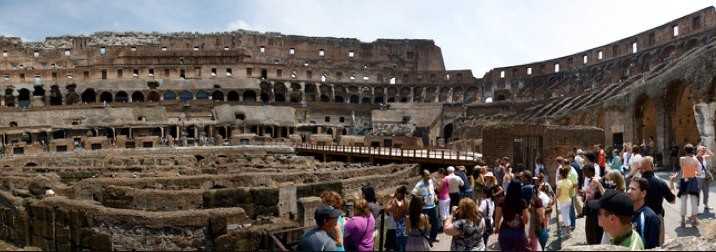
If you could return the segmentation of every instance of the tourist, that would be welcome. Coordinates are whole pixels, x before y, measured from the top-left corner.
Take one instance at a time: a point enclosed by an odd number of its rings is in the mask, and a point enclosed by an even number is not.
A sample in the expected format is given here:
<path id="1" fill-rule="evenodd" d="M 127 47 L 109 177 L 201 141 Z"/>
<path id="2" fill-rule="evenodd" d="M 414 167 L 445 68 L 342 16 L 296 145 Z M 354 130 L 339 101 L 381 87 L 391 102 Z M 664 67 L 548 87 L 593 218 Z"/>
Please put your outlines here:
<path id="1" fill-rule="evenodd" d="M 578 176 L 578 181 L 581 181 L 583 178 L 582 171 L 581 171 L 586 161 L 585 162 L 586 157 L 584 152 L 581 152 L 581 154 L 574 155 L 574 154 L 575 153 L 569 152 L 567 156 L 568 164 L 569 165 L 577 172 Z M 581 185 L 578 185 L 578 189 L 581 189 Z"/>
<path id="2" fill-rule="evenodd" d="M 461 191 L 460 199 L 465 198 L 472 198 L 474 184 L 474 180 L 472 180 L 472 173 L 474 172 L 473 169 L 467 170 L 465 166 L 458 166 L 458 170 L 456 171 L 456 175 L 458 175 L 462 180 L 463 178 L 464 186 L 460 187 L 460 193 Z"/>
<path id="3" fill-rule="evenodd" d="M 391 229 L 389 226 L 386 233 L 386 249 L 397 251 L 405 251 L 405 244 L 407 240 L 406 219 L 408 212 L 408 203 L 405 198 L 407 191 L 406 186 L 402 185 L 397 188 L 391 200 L 388 201 L 385 210 L 385 212 L 389 214 L 387 223 L 393 223 L 394 227 L 391 233 Z"/>
<path id="4" fill-rule="evenodd" d="M 583 168 L 583 172 L 585 177 L 582 193 L 585 202 L 589 202 L 593 200 L 598 200 L 603 196 L 597 184 L 600 179 L 596 174 L 593 164 L 591 162 L 587 162 Z M 603 229 L 598 224 L 597 209 L 590 209 L 588 205 L 586 205 L 583 210 L 585 217 L 585 233 L 587 244 L 593 245 L 596 244 L 600 244 L 601 239 L 603 236 Z"/>
<path id="5" fill-rule="evenodd" d="M 681 157 L 679 163 L 680 163 L 681 171 L 680 178 L 681 178 L 678 196 L 681 201 L 681 206 L 680 210 L 681 218 L 681 225 L 685 226 L 685 217 L 687 213 L 687 202 L 691 201 L 691 222 L 692 226 L 697 226 L 697 221 L 696 217 L 697 213 L 698 198 L 700 191 L 698 187 L 698 183 L 696 179 L 699 175 L 701 169 L 698 161 L 694 155 L 694 147 L 690 144 L 685 144 L 684 150 L 686 155 Z"/>
<path id="6" fill-rule="evenodd" d="M 429 215 L 425 214 L 424 201 L 421 197 L 412 197 L 409 207 L 408 220 L 406 223 L 406 229 L 408 232 L 405 249 L 407 251 L 429 251 L 432 246 L 427 235 L 427 230 L 432 229 Z M 434 211 L 434 205 L 433 207 L 433 213 Z"/>
<path id="7" fill-rule="evenodd" d="M 485 232 L 483 232 L 483 241 L 486 246 L 489 236 L 492 234 L 494 225 L 494 214 L 495 206 L 493 194 L 491 191 L 483 193 L 484 198 L 480 200 L 478 210 L 481 215 L 485 221 Z M 498 187 L 500 186 L 496 185 L 494 175 L 491 173 L 486 173 L 485 177 L 489 184 L 493 185 L 492 188 Z M 501 188 L 498 190 L 502 190 Z"/>
<path id="8" fill-rule="evenodd" d="M 607 234 L 614 238 L 609 240 L 608 244 L 626 247 L 631 250 L 643 250 L 643 243 L 638 233 L 632 229 L 633 204 L 630 198 L 623 192 L 611 189 L 609 189 L 604 194 L 602 198 L 598 200 L 591 200 L 588 204 L 591 209 L 597 209 L 599 226 L 601 226 Z"/>
<path id="9" fill-rule="evenodd" d="M 560 176 L 561 170 L 563 166 L 564 162 L 564 158 L 560 156 L 559 156 L 555 158 L 556 172 L 555 177 L 554 175 L 555 181 L 555 185 L 562 177 Z"/>
<path id="10" fill-rule="evenodd" d="M 581 149 L 576 149 L 575 152 L 571 152 L 576 154 L 573 161 L 574 162 L 576 162 L 576 164 L 580 169 L 583 167 L 584 163 L 584 156 L 585 152 Z"/>
<path id="11" fill-rule="evenodd" d="M 627 193 L 634 205 L 634 215 L 631 222 L 634 224 L 634 229 L 642 238 L 645 249 L 657 248 L 659 241 L 659 234 L 660 220 L 653 210 L 645 204 L 645 198 L 647 194 L 649 185 L 647 180 L 643 178 L 636 178 L 631 181 L 628 187 Z"/>
<path id="12" fill-rule="evenodd" d="M 338 218 L 337 223 L 334 227 L 329 233 L 331 237 L 335 240 L 336 251 L 345 251 L 344 244 L 344 230 L 345 220 L 342 216 Z M 324 191 L 320 196 L 324 205 L 330 206 L 336 209 L 341 209 L 344 203 L 343 199 L 339 193 L 332 191 Z"/>
<path id="13" fill-rule="evenodd" d="M 438 232 L 438 223 L 437 214 L 435 210 L 435 203 L 437 200 L 435 193 L 435 188 L 434 183 L 428 170 L 423 170 L 422 179 L 418 181 L 416 185 L 411 192 L 411 194 L 423 200 L 423 204 L 420 205 L 423 207 L 423 212 L 427 215 L 430 221 L 430 233 L 429 237 L 431 241 L 436 241 Z"/>
<path id="14" fill-rule="evenodd" d="M 628 142 L 624 144 L 622 158 L 622 174 L 625 175 L 629 173 L 631 157 L 633 156 L 631 143 Z M 673 159 L 676 159 L 675 155 Z"/>
<path id="15" fill-rule="evenodd" d="M 436 186 L 439 188 L 438 193 L 438 198 L 439 214 L 442 221 L 444 222 L 447 218 L 449 214 L 451 199 L 449 195 L 449 180 L 447 176 L 447 171 L 442 167 L 438 169 L 438 182 Z"/>
<path id="16" fill-rule="evenodd" d="M 701 193 L 703 200 L 704 208 L 704 212 L 708 212 L 714 209 L 708 206 L 709 192 L 710 184 L 713 180 L 713 176 L 708 169 L 708 163 L 714 156 L 713 152 L 704 146 L 698 146 L 697 157 L 698 158 L 701 170 L 697 178 L 698 183 L 702 193 Z"/>
<path id="17" fill-rule="evenodd" d="M 503 185 L 503 179 L 506 173 L 504 166 L 502 166 L 501 161 L 501 159 L 495 159 L 494 163 L 495 167 L 493 169 L 493 173 L 497 180 L 496 182 L 501 185 Z"/>
<path id="18" fill-rule="evenodd" d="M 337 251 L 336 242 L 328 235 L 333 231 L 337 225 L 337 219 L 341 219 L 343 212 L 328 205 L 321 205 L 314 211 L 314 216 L 317 226 L 304 234 L 300 240 L 298 246 L 298 251 Z"/>
<path id="19" fill-rule="evenodd" d="M 570 170 L 574 169 L 569 166 L 560 168 L 560 175 L 561 179 L 557 183 L 556 195 L 559 206 L 559 210 L 562 216 L 563 222 L 564 232 L 560 236 L 561 239 L 571 238 L 571 227 L 570 208 L 572 208 L 572 198 L 571 196 L 574 185 L 572 181 L 568 178 Z"/>
<path id="20" fill-rule="evenodd" d="M 623 174 L 624 174 L 622 168 L 622 160 L 619 154 L 619 150 L 615 148 L 615 149 L 612 150 L 612 155 L 613 157 L 610 164 L 610 169 L 612 170 L 616 170 Z"/>
<path id="21" fill-rule="evenodd" d="M 672 142 L 670 154 L 670 155 L 672 159 L 672 170 L 673 172 L 677 172 L 678 168 L 678 158 L 679 148 L 677 144 L 673 141 Z"/>
<path id="22" fill-rule="evenodd" d="M 576 219 L 577 215 L 583 216 L 582 213 L 582 205 L 580 201 L 579 203 L 576 194 L 579 187 L 579 173 L 581 173 L 581 169 L 578 174 L 576 167 L 572 166 L 566 162 L 563 166 L 569 168 L 569 172 L 567 177 L 571 182 L 573 187 L 570 192 L 571 198 L 571 205 L 569 209 L 569 214 L 571 226 L 571 230 L 574 230 L 576 227 Z"/>
<path id="23" fill-rule="evenodd" d="M 483 193 L 485 198 L 492 198 L 493 202 L 499 202 L 499 201 L 503 196 L 504 198 L 504 191 L 503 187 L 499 184 L 498 185 L 497 180 L 493 174 L 494 173 L 488 172 L 485 176 L 485 186 L 484 191 Z"/>
<path id="24" fill-rule="evenodd" d="M 484 177 L 487 172 L 487 170 L 485 166 L 481 166 L 478 164 L 475 168 L 475 169 L 472 175 L 474 183 L 473 195 L 473 199 L 477 201 L 478 203 L 483 197 L 483 191 L 485 187 L 485 177 Z"/>
<path id="25" fill-rule="evenodd" d="M 470 199 L 466 198 L 460 200 L 458 206 L 452 208 L 451 210 L 452 215 L 447 220 L 444 229 L 444 234 L 452 236 L 450 251 L 484 251 L 486 248 L 482 238 L 485 230 L 485 221 L 478 213 L 478 211 L 474 201 Z"/>
<path id="26" fill-rule="evenodd" d="M 505 157 L 502 158 L 503 161 L 503 165 L 506 172 L 504 173 L 508 174 L 512 174 L 513 172 L 513 168 L 510 161 L 510 158 L 505 156 Z"/>
<path id="27" fill-rule="evenodd" d="M 361 198 L 366 200 L 368 202 L 368 206 L 374 218 L 378 219 L 380 209 L 378 204 L 375 191 L 373 187 L 369 185 L 368 185 L 361 187 Z M 373 226 L 377 227 L 372 231 L 372 236 L 373 238 L 377 238 L 378 232 L 377 228 L 378 226 L 377 224 Z"/>
<path id="28" fill-rule="evenodd" d="M 498 235 L 498 240 L 501 250 L 506 251 L 521 251 L 527 249 L 527 237 L 525 231 L 525 226 L 529 219 L 529 214 L 526 201 L 521 196 L 521 186 L 519 182 L 515 181 L 511 181 L 508 185 L 506 196 L 498 202 L 495 212 L 495 231 Z"/>
<path id="29" fill-rule="evenodd" d="M 534 176 L 538 176 L 537 177 L 541 174 L 543 174 L 545 182 L 546 181 L 548 181 L 548 174 L 546 171 L 542 158 L 537 158 L 536 157 L 535 162 Z"/>
<path id="30" fill-rule="evenodd" d="M 522 185 L 521 192 L 521 194 L 523 198 L 528 204 L 529 205 L 532 200 L 534 193 L 534 186 L 532 183 L 532 174 L 527 170 L 520 172 L 519 179 Z"/>
<path id="31" fill-rule="evenodd" d="M 661 246 L 664 242 L 664 236 L 665 232 L 664 225 L 664 219 L 665 211 L 663 205 L 663 200 L 665 200 L 671 204 L 675 204 L 676 196 L 663 180 L 655 176 L 654 171 L 654 164 L 652 156 L 648 156 L 642 158 L 642 164 L 641 168 L 642 172 L 642 177 L 648 181 L 649 185 L 645 199 L 645 204 L 654 211 L 659 218 L 660 222 L 659 241 L 658 245 Z M 671 176 L 671 185 L 675 179 L 675 176 Z"/>
<path id="32" fill-rule="evenodd" d="M 545 193 L 538 190 L 534 190 L 533 196 L 530 200 L 530 226 L 528 234 L 530 240 L 531 248 L 536 248 L 535 244 L 539 244 L 542 251 L 545 248 L 548 237 L 548 232 L 546 228 L 545 222 L 546 218 L 545 212 L 545 208 L 550 202 L 549 198 L 547 197 Z M 535 183 L 539 182 L 539 177 L 534 177 L 533 179 Z"/>
<path id="33" fill-rule="evenodd" d="M 550 184 L 546 182 L 546 180 L 543 174 L 539 174 L 538 179 L 537 185 L 539 192 L 539 196 L 542 200 L 543 203 L 546 202 L 548 203 L 544 205 L 545 209 L 545 214 L 546 218 L 544 220 L 544 226 L 549 233 L 549 228 L 550 224 L 551 214 L 553 211 L 553 207 L 555 204 L 555 194 Z"/>
<path id="34" fill-rule="evenodd" d="M 598 144 L 594 146 L 596 151 L 597 157 L 597 163 L 602 170 L 603 171 L 597 170 L 596 171 L 599 176 L 604 176 L 604 171 L 606 168 L 606 154 L 603 148 L 602 144 Z"/>
<path id="35" fill-rule="evenodd" d="M 633 145 L 632 150 L 633 155 L 630 160 L 629 167 L 629 173 L 624 177 L 628 180 L 632 178 L 633 177 L 640 177 L 642 176 L 641 169 L 642 160 L 643 156 L 639 153 L 641 152 L 641 148 L 637 145 Z"/>
<path id="36" fill-rule="evenodd" d="M 450 204 L 449 202 L 450 207 L 456 206 L 459 203 L 460 187 L 464 185 L 464 181 L 460 177 L 455 174 L 455 169 L 452 165 L 447 168 L 447 181 L 449 192 Z M 441 209 L 441 216 L 444 221 L 449 213 L 449 208 L 444 217 L 442 211 Z"/>
<path id="37" fill-rule="evenodd" d="M 346 223 L 344 228 L 345 232 L 344 240 L 346 251 L 372 251 L 374 247 L 373 232 L 375 229 L 376 222 L 368 203 L 365 199 L 357 199 L 354 203 L 354 209 L 353 207 L 354 215 Z"/>

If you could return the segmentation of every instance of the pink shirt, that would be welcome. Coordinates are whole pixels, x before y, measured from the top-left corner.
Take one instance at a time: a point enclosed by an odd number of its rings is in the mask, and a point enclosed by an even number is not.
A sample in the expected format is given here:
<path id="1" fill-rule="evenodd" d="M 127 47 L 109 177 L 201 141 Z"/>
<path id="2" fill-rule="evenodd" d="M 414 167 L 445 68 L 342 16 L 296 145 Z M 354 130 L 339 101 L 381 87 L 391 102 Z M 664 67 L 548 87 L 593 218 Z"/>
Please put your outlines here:
<path id="1" fill-rule="evenodd" d="M 438 199 L 441 200 L 445 200 L 450 199 L 449 194 L 449 188 L 448 181 L 449 181 L 447 177 L 445 177 L 440 181 L 442 181 L 442 185 L 439 191 L 438 195 Z"/>
<path id="2" fill-rule="evenodd" d="M 375 228 L 375 220 L 371 213 L 368 217 L 362 216 L 355 216 L 351 217 L 349 221 L 345 224 L 344 228 L 344 232 L 349 235 L 345 238 L 347 239 L 343 244 L 350 242 L 354 244 L 358 244 L 358 251 L 373 251 L 374 245 L 372 235 Z"/>

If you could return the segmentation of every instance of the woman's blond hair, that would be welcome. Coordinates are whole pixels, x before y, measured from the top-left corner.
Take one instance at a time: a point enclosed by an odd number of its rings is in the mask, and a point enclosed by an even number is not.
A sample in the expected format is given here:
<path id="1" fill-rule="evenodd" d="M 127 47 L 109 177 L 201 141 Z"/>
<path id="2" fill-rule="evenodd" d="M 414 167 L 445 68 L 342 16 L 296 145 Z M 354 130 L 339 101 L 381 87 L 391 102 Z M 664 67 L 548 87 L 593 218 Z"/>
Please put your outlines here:
<path id="1" fill-rule="evenodd" d="M 474 224 L 478 224 L 480 221 L 480 217 L 478 213 L 475 201 L 469 198 L 463 198 L 458 205 L 458 210 L 455 217 L 457 219 L 465 219 L 472 222 Z"/>
<path id="2" fill-rule="evenodd" d="M 619 171 L 615 170 L 611 170 L 605 175 L 605 179 L 609 180 L 614 181 L 617 187 L 616 189 L 624 192 L 626 188 L 625 185 L 625 181 L 623 176 Z"/>
<path id="3" fill-rule="evenodd" d="M 367 217 L 371 215 L 372 214 L 368 205 L 368 203 L 365 199 L 359 198 L 354 201 L 354 216 L 363 216 Z"/>

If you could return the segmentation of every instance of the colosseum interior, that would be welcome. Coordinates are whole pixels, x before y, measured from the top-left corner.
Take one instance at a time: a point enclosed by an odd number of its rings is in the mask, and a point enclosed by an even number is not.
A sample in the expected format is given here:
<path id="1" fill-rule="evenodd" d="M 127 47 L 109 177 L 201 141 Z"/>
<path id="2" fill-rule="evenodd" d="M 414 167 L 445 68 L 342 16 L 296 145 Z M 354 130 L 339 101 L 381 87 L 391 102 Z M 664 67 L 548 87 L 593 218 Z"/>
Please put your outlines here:
<path id="1" fill-rule="evenodd" d="M 101 32 L 86 36 L 47 37 L 43 42 L 25 42 L 13 37 L 1 37 L 0 82 L 5 95 L 0 101 L 0 132 L 2 139 L 0 210 L 0 238 L 21 247 L 30 245 L 45 250 L 231 250 L 268 249 L 272 243 L 267 233 L 312 225 L 312 211 L 320 201 L 315 196 L 328 188 L 350 196 L 366 183 L 387 191 L 404 181 L 416 182 L 419 164 L 400 162 L 380 165 L 372 158 L 359 162 L 336 157 L 295 155 L 299 148 L 326 146 L 412 150 L 480 153 L 485 160 L 506 156 L 529 167 L 537 156 L 548 160 L 567 151 L 600 143 L 611 147 L 654 137 L 657 163 L 670 168 L 669 147 L 697 142 L 716 150 L 714 130 L 716 103 L 716 14 L 712 6 L 632 36 L 566 56 L 521 65 L 497 67 L 478 78 L 469 70 L 445 70 L 441 49 L 431 40 L 379 39 L 370 43 L 354 39 L 298 36 L 240 30 L 213 34 Z"/>

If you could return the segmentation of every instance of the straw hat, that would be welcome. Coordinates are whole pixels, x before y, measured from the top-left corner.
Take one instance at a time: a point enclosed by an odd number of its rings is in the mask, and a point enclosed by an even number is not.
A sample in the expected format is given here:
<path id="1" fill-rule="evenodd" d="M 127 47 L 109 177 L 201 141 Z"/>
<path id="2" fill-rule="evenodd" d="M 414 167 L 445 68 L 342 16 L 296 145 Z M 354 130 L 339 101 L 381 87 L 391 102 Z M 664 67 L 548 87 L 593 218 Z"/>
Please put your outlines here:
<path id="1" fill-rule="evenodd" d="M 491 177 L 492 179 L 496 179 L 496 178 L 492 172 L 488 172 L 483 176 L 486 178 Z"/>

